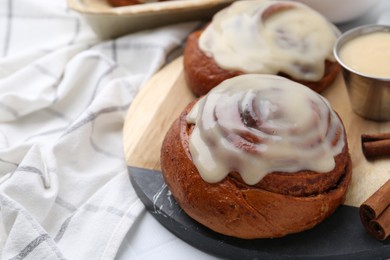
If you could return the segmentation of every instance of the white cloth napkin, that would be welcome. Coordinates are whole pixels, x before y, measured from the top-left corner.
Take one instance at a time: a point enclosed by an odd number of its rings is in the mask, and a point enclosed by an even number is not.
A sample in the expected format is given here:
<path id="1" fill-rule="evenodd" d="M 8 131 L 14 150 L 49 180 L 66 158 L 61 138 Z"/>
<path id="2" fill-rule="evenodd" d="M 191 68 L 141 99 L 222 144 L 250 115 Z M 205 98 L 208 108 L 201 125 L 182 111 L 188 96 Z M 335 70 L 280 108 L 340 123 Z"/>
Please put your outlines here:
<path id="1" fill-rule="evenodd" d="M 122 127 L 127 110 L 138 90 L 165 62 L 169 53 L 182 44 L 188 33 L 195 27 L 195 23 L 180 24 L 132 34 L 113 40 L 102 42 L 92 31 L 79 14 L 69 10 L 64 0 L 2 0 L 0 4 L 0 253 L 1 259 L 113 259 L 125 235 L 143 209 L 143 205 L 136 196 L 129 181 L 122 145 Z"/>

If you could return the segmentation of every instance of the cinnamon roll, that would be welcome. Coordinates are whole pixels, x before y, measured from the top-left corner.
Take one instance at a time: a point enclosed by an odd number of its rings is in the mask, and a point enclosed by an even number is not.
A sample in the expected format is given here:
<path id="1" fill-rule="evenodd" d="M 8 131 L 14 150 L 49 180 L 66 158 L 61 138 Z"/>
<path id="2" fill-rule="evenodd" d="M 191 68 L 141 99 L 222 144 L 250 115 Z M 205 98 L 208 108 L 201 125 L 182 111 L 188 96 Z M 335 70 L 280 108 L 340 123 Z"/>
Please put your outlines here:
<path id="1" fill-rule="evenodd" d="M 322 91 L 331 84 L 336 77 L 340 69 L 333 56 L 333 46 L 339 34 L 338 30 L 320 14 L 306 6 L 297 2 L 285 1 L 255 0 L 236 1 L 236 2 L 216 14 L 210 24 L 204 29 L 194 32 L 189 37 L 184 52 L 184 70 L 187 83 L 194 93 L 199 96 L 203 95 L 224 80 L 242 74 L 269 74 L 280 75 L 301 83 L 318 92 Z"/>
<path id="2" fill-rule="evenodd" d="M 351 163 L 345 131 L 341 119 L 322 96 L 300 84 L 279 76 L 254 74 L 245 74 L 226 80 L 213 89 L 206 95 L 189 104 L 167 132 L 161 150 L 161 167 L 165 181 L 175 199 L 186 213 L 198 222 L 219 233 L 240 238 L 264 238 L 279 237 L 309 229 L 321 222 L 335 211 L 344 200 L 351 177 Z"/>

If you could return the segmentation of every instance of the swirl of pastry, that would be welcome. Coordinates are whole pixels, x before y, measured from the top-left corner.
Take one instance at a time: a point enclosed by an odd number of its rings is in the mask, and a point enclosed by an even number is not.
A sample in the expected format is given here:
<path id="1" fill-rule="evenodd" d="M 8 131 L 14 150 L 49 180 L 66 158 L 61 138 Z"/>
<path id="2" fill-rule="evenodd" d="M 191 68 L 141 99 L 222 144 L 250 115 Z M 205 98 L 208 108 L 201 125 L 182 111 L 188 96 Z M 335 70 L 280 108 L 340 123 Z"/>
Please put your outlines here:
<path id="1" fill-rule="evenodd" d="M 198 102 L 192 109 L 187 118 L 188 123 L 195 124 L 189 142 L 189 146 L 192 158 L 201 176 L 208 182 L 219 182 L 233 171 L 239 172 L 246 184 L 253 185 L 259 182 L 267 173 L 279 171 L 288 172 L 296 172 L 302 170 L 308 170 L 320 172 L 327 172 L 333 169 L 335 165 L 334 157 L 341 152 L 344 146 L 343 126 L 339 118 L 324 98 L 299 84 L 277 76 L 266 75 L 246 74 L 225 81 Z"/>
<path id="2" fill-rule="evenodd" d="M 226 80 L 208 93 L 187 106 L 166 134 L 161 150 L 161 167 L 164 179 L 176 200 L 185 212 L 195 220 L 215 231 L 227 235 L 242 238 L 257 238 L 278 237 L 308 229 L 319 223 L 335 211 L 344 200 L 351 177 L 352 168 L 345 131 L 341 120 L 323 97 L 306 87 L 283 77 L 270 75 L 246 74 Z"/>
<path id="3" fill-rule="evenodd" d="M 217 77 L 229 78 L 225 73 L 252 73 L 282 75 L 304 84 L 319 92 L 331 83 L 337 74 L 339 69 L 333 55 L 333 47 L 339 33 L 337 29 L 321 15 L 305 5 L 296 2 L 284 1 L 254 0 L 256 1 L 237 1 L 227 8 L 214 15 L 212 22 L 202 31 L 189 37 L 184 55 L 184 67 L 187 74 L 188 84 L 196 94 L 201 95 L 206 93 L 213 87 L 221 82 L 212 78 Z M 193 68 L 200 63 L 202 67 Z M 222 70 L 219 72 L 214 66 Z"/>

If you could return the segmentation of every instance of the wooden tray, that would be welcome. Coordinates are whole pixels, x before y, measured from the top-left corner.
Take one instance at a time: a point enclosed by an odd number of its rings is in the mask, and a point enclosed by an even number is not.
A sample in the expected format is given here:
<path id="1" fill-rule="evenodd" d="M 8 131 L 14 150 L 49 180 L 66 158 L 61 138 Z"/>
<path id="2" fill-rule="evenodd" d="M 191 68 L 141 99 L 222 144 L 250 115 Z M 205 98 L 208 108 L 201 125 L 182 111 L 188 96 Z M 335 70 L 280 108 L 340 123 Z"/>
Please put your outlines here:
<path id="1" fill-rule="evenodd" d="M 195 98 L 186 85 L 183 74 L 182 56 L 165 67 L 152 78 L 140 91 L 130 107 L 125 120 L 124 131 L 124 146 L 127 165 L 154 170 L 160 170 L 160 147 L 165 134 L 173 121 L 177 118 L 186 105 Z M 363 155 L 361 149 L 360 137 L 362 133 L 377 133 L 390 131 L 390 122 L 380 123 L 366 120 L 356 115 L 351 109 L 344 83 L 341 74 L 331 87 L 322 94 L 327 98 L 343 120 L 347 133 L 349 146 L 353 164 L 353 176 L 345 204 L 351 206 L 358 206 L 390 178 L 390 160 L 382 159 L 367 161 Z"/>

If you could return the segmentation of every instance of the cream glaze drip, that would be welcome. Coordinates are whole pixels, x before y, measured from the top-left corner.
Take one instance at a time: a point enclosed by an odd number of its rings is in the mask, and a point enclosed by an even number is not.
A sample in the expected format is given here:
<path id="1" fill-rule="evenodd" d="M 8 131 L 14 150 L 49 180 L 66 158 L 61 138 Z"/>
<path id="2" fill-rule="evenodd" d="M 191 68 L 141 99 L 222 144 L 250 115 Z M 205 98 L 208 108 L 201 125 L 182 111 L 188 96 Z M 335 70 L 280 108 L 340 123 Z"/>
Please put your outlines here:
<path id="1" fill-rule="evenodd" d="M 275 171 L 290 172 L 296 172 L 302 170 L 310 170 L 320 172 L 327 172 L 332 170 L 335 165 L 334 156 L 340 153 L 344 146 L 344 132 L 342 123 L 325 99 L 305 86 L 281 77 L 271 75 L 247 74 L 227 80 L 212 90 L 198 101 L 187 116 L 187 122 L 195 125 L 189 140 L 189 147 L 192 159 L 200 174 L 205 181 L 213 183 L 220 181 L 232 171 L 237 171 L 248 185 L 256 184 L 267 174 Z M 332 145 L 337 133 L 341 133 L 339 139 Z M 239 137 L 245 136 L 247 141 Z M 237 142 L 243 143 L 238 147 Z"/>
<path id="2" fill-rule="evenodd" d="M 217 13 L 210 24 L 201 35 L 199 42 L 199 48 L 208 56 L 213 57 L 217 64 L 222 68 L 230 70 L 236 70 L 248 73 L 275 74 L 282 72 L 287 74 L 296 79 L 312 81 L 318 81 L 324 76 L 326 59 L 334 61 L 332 50 L 338 34 L 338 30 L 317 12 L 302 4 L 284 1 L 251 0 L 234 2 L 231 6 Z M 288 9 L 276 11 L 272 14 L 266 15 L 272 9 L 278 6 L 287 5 Z"/>

